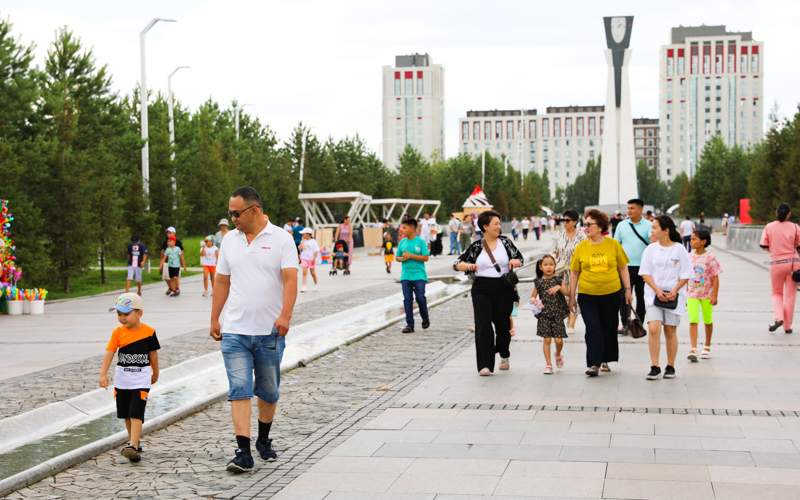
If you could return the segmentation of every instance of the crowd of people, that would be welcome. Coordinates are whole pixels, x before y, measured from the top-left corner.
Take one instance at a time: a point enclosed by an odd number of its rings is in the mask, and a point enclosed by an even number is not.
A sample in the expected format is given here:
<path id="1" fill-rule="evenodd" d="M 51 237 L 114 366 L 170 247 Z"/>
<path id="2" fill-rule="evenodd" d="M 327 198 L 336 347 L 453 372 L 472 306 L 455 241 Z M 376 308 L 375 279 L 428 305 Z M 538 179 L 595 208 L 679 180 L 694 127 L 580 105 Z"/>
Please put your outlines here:
<path id="1" fill-rule="evenodd" d="M 611 371 L 611 364 L 619 361 L 619 336 L 640 332 L 646 322 L 650 365 L 647 380 L 675 378 L 678 349 L 677 331 L 684 316 L 688 316 L 691 348 L 687 357 L 690 362 L 711 358 L 713 311 L 719 299 L 721 264 L 709 250 L 712 232 L 686 218 L 678 228 L 670 216 L 645 213 L 642 199 L 630 199 L 627 204 L 627 217 L 612 216 L 593 208 L 582 215 L 571 209 L 556 217 L 529 217 L 511 220 L 511 238 L 502 234 L 501 214 L 491 210 L 462 217 L 453 213 L 448 223 L 450 254 L 457 256 L 452 269 L 470 275 L 474 324 L 476 370 L 480 376 L 492 376 L 499 356 L 498 370 L 509 370 L 514 308 L 520 301 L 516 271 L 526 260 L 514 242 L 519 236 L 540 239 L 542 231 L 559 228 L 552 238 L 552 250 L 536 261 L 534 285 L 527 303 L 537 318 L 536 335 L 541 337 L 546 376 L 565 366 L 565 339 L 574 334 L 578 313 L 585 327 L 585 374 L 592 378 Z M 255 450 L 265 462 L 278 459 L 270 437 L 280 391 L 280 365 L 297 295 L 306 290 L 308 274 L 317 284 L 316 264 L 321 252 L 312 230 L 296 217 L 279 230 L 264 212 L 260 195 L 250 186 L 234 190 L 229 200 L 228 215 L 237 228 L 229 231 L 229 219 L 220 219 L 218 232 L 203 239 L 199 258 L 204 271 L 204 296 L 212 286 L 210 337 L 219 342 L 227 375 L 236 450 L 225 468 L 232 473 L 247 472 L 255 467 L 251 449 L 251 398 L 257 397 L 258 425 Z M 141 460 L 140 438 L 148 392 L 159 376 L 157 351 L 161 348 L 154 328 L 142 322 L 141 270 L 148 260 L 148 247 L 135 235 L 128 246 L 129 282 L 136 281 L 138 293 L 125 292 L 114 303 L 120 326 L 114 330 L 102 363 L 99 386 L 109 387 L 107 373 L 116 352 L 119 356 L 114 383 L 118 418 L 125 419 L 130 441 L 120 452 L 132 462 Z M 429 213 L 419 220 L 405 216 L 396 231 L 384 220 L 382 252 L 387 271 L 398 261 L 405 316 L 404 334 L 415 332 L 414 301 L 424 330 L 432 325 L 425 293 L 428 278 L 426 264 L 442 239 L 442 229 Z M 784 203 L 777 209 L 776 220 L 765 227 L 760 244 L 770 252 L 774 321 L 768 328 L 792 333 L 792 320 L 799 270 L 800 227 L 790 221 L 791 209 Z M 180 271 L 187 269 L 183 246 L 173 227 L 167 227 L 159 265 L 171 296 L 180 295 Z M 352 257 L 355 230 L 346 216 L 336 229 L 334 240 L 347 242 L 348 258 Z M 699 322 L 703 322 L 705 337 L 698 353 Z M 663 371 L 661 353 L 662 335 L 667 352 Z M 302 287 L 298 287 L 299 268 L 303 271 Z"/>

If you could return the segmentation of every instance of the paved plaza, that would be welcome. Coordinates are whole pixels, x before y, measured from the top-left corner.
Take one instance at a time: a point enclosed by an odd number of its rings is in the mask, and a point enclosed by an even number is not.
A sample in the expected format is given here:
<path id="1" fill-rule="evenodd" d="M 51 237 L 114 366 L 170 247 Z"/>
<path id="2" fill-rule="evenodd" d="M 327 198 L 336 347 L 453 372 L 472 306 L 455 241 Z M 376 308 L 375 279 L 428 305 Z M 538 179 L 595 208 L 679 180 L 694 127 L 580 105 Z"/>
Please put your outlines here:
<path id="1" fill-rule="evenodd" d="M 647 381 L 648 358 L 646 340 L 621 339 L 620 362 L 594 380 L 584 376 L 582 324 L 565 346 L 566 367 L 550 377 L 542 374 L 544 363 L 531 312 L 521 310 L 512 347 L 511 370 L 483 379 L 475 373 L 471 301 L 461 296 L 432 310 L 432 329 L 402 336 L 395 325 L 286 374 L 274 436 L 281 458 L 271 465 L 256 459 L 257 471 L 245 476 L 228 476 L 223 467 L 234 449 L 227 402 L 218 403 L 191 417 L 144 438 L 145 456 L 142 463 L 132 466 L 113 450 L 17 492 L 11 498 L 36 497 L 96 497 L 247 498 L 319 499 L 620 498 L 722 498 L 800 498 L 800 386 L 796 383 L 800 337 L 765 331 L 772 315 L 765 255 L 727 252 L 724 247 L 714 249 L 723 267 L 712 358 L 693 365 L 687 361 L 688 325 L 681 325 L 676 380 Z M 397 285 L 374 275 L 374 281 L 347 291 L 331 287 L 328 297 L 304 298 L 296 316 L 309 318 L 383 294 L 397 293 Z M 528 245 L 529 253 L 548 248 L 549 238 L 537 245 Z M 444 270 L 451 261 L 444 256 L 431 267 Z M 524 283 L 519 291 L 524 298 L 532 285 Z"/>

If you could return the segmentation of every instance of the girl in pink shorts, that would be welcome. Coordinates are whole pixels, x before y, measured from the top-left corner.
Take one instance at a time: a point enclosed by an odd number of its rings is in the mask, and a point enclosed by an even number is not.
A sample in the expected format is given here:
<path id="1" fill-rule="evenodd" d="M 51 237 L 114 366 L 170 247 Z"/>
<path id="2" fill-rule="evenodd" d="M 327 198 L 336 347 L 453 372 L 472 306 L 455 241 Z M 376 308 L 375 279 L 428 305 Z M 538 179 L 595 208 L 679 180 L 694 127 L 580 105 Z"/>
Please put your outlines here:
<path id="1" fill-rule="evenodd" d="M 307 278 L 310 271 L 315 287 L 317 284 L 316 263 L 320 253 L 319 245 L 313 237 L 313 230 L 310 228 L 305 228 L 301 231 L 302 239 L 299 246 L 301 267 L 303 271 L 301 293 L 307 292 Z"/>

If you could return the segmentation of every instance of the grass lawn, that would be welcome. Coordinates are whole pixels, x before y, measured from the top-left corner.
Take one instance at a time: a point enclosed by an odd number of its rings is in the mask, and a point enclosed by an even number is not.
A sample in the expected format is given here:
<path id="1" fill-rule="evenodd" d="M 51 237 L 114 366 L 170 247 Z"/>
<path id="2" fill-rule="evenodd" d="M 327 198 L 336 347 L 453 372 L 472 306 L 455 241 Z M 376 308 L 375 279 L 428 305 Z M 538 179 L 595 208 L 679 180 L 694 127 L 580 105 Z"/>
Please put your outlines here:
<path id="1" fill-rule="evenodd" d="M 116 271 L 106 271 L 106 284 L 100 284 L 100 270 L 91 270 L 81 276 L 73 279 L 70 283 L 71 292 L 66 294 L 56 285 L 52 285 L 48 287 L 48 299 L 56 299 L 73 298 L 117 290 L 124 289 L 127 272 L 122 270 Z M 144 272 L 143 277 L 144 284 L 153 283 L 161 281 L 161 276 L 156 265 L 150 273 Z M 190 276 L 197 273 L 187 272 L 189 273 L 182 273 L 182 277 Z M 131 290 L 136 291 L 135 283 L 132 283 Z"/>

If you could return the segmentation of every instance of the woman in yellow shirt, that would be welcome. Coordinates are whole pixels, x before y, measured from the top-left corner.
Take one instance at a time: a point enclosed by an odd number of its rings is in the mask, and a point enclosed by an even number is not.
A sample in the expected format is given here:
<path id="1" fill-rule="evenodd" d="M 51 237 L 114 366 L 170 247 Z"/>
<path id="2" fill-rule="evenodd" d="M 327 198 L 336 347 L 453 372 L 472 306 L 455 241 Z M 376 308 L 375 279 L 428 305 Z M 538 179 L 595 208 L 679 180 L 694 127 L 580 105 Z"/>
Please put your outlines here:
<path id="1" fill-rule="evenodd" d="M 587 376 L 596 377 L 600 371 L 609 372 L 608 362 L 618 362 L 619 350 L 617 337 L 618 317 L 620 305 L 620 293 L 623 287 L 626 303 L 630 304 L 632 300 L 629 274 L 627 269 L 628 259 L 621 245 L 614 239 L 606 236 L 609 226 L 608 215 L 594 208 L 585 214 L 585 230 L 587 238 L 576 246 L 571 262 L 570 297 L 570 308 L 574 311 L 579 304 L 581 316 L 586 327 L 585 331 Z"/>

